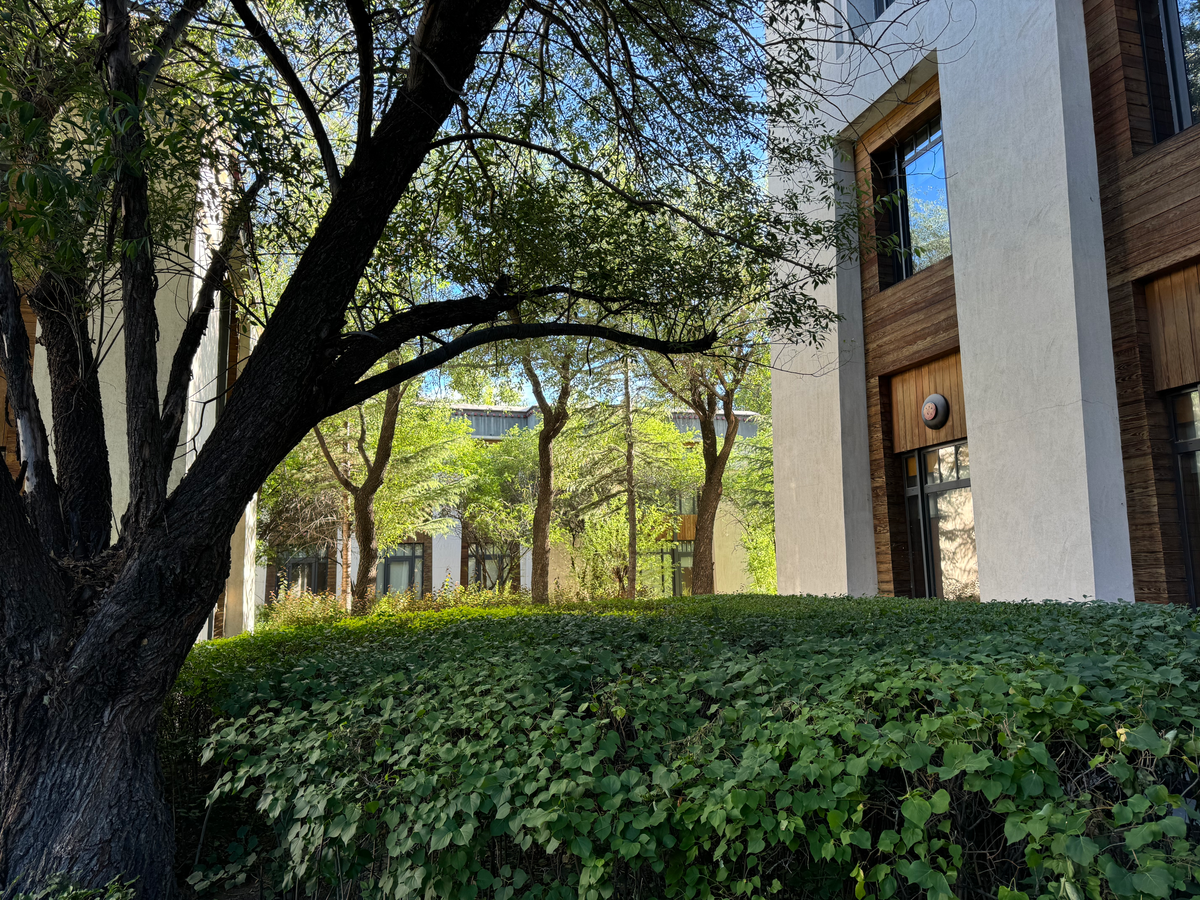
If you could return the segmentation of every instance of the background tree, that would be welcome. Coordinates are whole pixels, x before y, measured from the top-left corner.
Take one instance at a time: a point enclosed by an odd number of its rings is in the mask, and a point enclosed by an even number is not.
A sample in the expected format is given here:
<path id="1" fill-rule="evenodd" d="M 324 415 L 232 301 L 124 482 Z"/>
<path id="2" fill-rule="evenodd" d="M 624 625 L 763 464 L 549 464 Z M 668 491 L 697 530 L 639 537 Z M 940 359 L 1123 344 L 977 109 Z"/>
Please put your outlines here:
<path id="1" fill-rule="evenodd" d="M 716 521 L 724 491 L 725 475 L 742 424 L 736 406 L 740 390 L 756 361 L 761 363 L 766 351 L 766 335 L 755 330 L 755 303 L 747 296 L 745 311 L 732 318 L 722 341 L 719 355 L 687 355 L 667 362 L 647 361 L 656 381 L 672 400 L 682 405 L 697 417 L 700 449 L 704 465 L 704 475 L 699 489 L 694 547 L 692 587 L 695 594 L 715 594 L 714 567 L 714 538 Z M 724 421 L 724 433 L 719 435 L 718 423 Z"/>
<path id="2" fill-rule="evenodd" d="M 343 567 L 349 576 L 351 528 L 360 551 L 354 589 L 342 598 L 364 599 L 374 590 L 379 553 L 413 538 L 417 533 L 440 534 L 453 528 L 457 521 L 450 513 L 470 484 L 475 448 L 468 419 L 455 415 L 447 402 L 423 400 L 404 402 L 406 392 L 420 397 L 422 384 L 411 381 L 315 427 L 270 475 L 260 496 L 259 514 L 260 540 L 276 553 L 330 542 L 347 496 L 355 499 L 343 536 Z M 357 496 L 346 488 L 347 482 L 356 488 Z M 393 405 L 392 392 L 401 395 Z"/>
<path id="3" fill-rule="evenodd" d="M 808 28 L 815 1 L 773 7 L 768 48 L 755 3 L 725 0 L 687 6 L 583 0 L 568 8 L 532 0 L 439 0 L 399 6 L 358 0 L 311 5 L 224 0 L 101 0 L 94 6 L 31 3 L 3 22 L 5 78 L 11 86 L 0 153 L 9 164 L 0 257 L 0 363 L 20 429 L 21 485 L 0 477 L 0 797 L 0 882 L 34 890 L 62 871 L 91 886 L 133 877 L 142 897 L 172 896 L 172 823 L 156 782 L 155 730 L 164 698 L 228 577 L 230 538 L 248 501 L 278 463 L 316 424 L 479 346 L 558 335 L 608 339 L 650 352 L 699 352 L 712 345 L 730 309 L 726 298 L 697 281 L 683 297 L 660 274 L 697 264 L 695 249 L 664 259 L 640 236 L 677 222 L 781 264 L 771 321 L 786 338 L 815 339 L 831 319 L 807 290 L 829 272 L 816 260 L 836 236 L 825 217 L 806 214 L 828 202 L 828 143 L 810 116 L 816 66 Z M 495 166 L 524 152 L 539 155 L 547 178 L 572 187 L 582 218 L 621 214 L 621 270 L 585 263 L 553 279 L 522 281 L 483 258 L 455 256 L 456 232 L 487 229 Z M 243 312 L 262 324 L 261 336 L 189 471 L 172 480 L 194 357 L 228 271 L 240 215 L 252 215 L 258 262 L 277 257 L 278 293 L 248 294 Z M 55 464 L 32 379 L 20 299 L 65 274 L 78 278 L 63 329 L 44 328 L 52 417 L 65 423 L 80 390 L 90 391 L 99 341 L 82 323 L 120 320 L 129 503 L 117 511 L 94 468 L 109 468 L 97 402 L 76 407 L 84 419 L 55 431 Z M 197 216 L 179 214 L 169 197 L 194 197 L 203 173 L 228 171 L 235 154 L 240 176 L 205 180 L 210 258 L 186 263 L 204 274 L 177 346 L 159 348 L 157 286 L 178 237 L 191 236 Z M 787 194 L 764 197 L 764 160 L 786 170 L 814 172 Z M 570 243 L 573 234 L 531 226 L 530 239 Z M 406 361 L 381 373 L 376 367 L 398 351 Z M 172 362 L 160 387 L 159 350 Z M 121 522 L 115 545 L 104 526 Z M 452 196 L 479 198 L 458 209 Z M 89 126 L 80 135 L 63 115 Z"/>

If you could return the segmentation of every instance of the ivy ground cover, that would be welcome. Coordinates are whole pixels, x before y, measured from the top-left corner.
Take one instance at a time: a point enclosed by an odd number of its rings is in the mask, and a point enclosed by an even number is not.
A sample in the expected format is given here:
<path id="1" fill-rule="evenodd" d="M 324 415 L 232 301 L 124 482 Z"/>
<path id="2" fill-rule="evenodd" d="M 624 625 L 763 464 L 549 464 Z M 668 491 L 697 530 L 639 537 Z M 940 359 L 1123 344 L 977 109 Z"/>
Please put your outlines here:
<path id="1" fill-rule="evenodd" d="M 885 898 L 1159 898 L 1200 896 L 1200 822 L 1196 815 L 1200 667 L 1195 621 L 1183 610 L 1142 605 L 955 603 L 913 600 L 731 597 L 652 603 L 463 607 L 296 627 L 216 642 L 193 652 L 164 725 L 164 742 L 178 749 L 198 708 L 216 707 L 222 715 L 202 746 L 212 805 L 246 810 L 247 821 L 228 845 L 202 855 L 189 880 L 202 893 L 258 877 L 265 892 L 321 896 L 457 898 L 826 897 Z"/>

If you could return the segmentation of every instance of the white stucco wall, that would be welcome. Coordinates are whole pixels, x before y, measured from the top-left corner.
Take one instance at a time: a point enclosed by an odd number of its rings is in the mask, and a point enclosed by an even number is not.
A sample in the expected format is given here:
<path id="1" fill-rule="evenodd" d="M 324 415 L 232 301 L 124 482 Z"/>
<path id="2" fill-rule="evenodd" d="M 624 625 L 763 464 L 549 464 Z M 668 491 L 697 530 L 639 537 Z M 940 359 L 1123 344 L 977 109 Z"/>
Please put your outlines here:
<path id="1" fill-rule="evenodd" d="M 978 6 L 978 38 L 957 60 L 944 66 L 941 87 L 957 302 L 982 598 L 1134 598 L 1120 443 L 1090 85 L 1082 6 L 1077 0 L 1010 0 Z"/>
<path id="2" fill-rule="evenodd" d="M 447 585 L 456 586 L 460 583 L 462 543 L 461 532 L 456 526 L 454 531 L 433 536 L 432 569 L 433 590 L 438 590 Z"/>

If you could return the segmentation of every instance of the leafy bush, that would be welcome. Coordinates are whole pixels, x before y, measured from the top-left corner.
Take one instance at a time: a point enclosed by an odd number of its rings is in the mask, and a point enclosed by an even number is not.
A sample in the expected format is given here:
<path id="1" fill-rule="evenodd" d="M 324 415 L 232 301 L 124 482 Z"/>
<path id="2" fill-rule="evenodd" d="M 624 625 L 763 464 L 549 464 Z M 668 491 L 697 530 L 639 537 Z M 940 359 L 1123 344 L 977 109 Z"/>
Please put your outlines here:
<path id="1" fill-rule="evenodd" d="M 200 889 L 261 866 L 273 888 L 377 897 L 859 897 L 1138 898 L 1200 896 L 1200 826 L 1195 815 L 1200 687 L 1195 624 L 1185 612 L 1167 607 L 1083 604 L 954 604 L 935 601 L 739 597 L 665 602 L 449 609 L 309 626 L 227 641 L 197 650 L 179 682 L 180 695 L 219 704 L 229 718 L 217 726 L 204 752 L 224 767 L 210 799 L 254 802 L 264 828 L 258 846 L 235 840 L 227 861 L 192 873 Z"/>
<path id="2" fill-rule="evenodd" d="M 326 593 L 297 592 L 273 596 L 261 609 L 259 627 L 272 628 L 291 627 L 335 622 L 349 615 L 344 603 L 335 594 Z"/>
<path id="3" fill-rule="evenodd" d="M 19 893 L 14 895 L 12 900 L 133 900 L 135 893 L 132 883 L 122 884 L 116 879 L 104 888 L 96 889 L 82 888 L 75 885 L 68 879 L 62 878 L 48 887 L 33 893 Z"/>

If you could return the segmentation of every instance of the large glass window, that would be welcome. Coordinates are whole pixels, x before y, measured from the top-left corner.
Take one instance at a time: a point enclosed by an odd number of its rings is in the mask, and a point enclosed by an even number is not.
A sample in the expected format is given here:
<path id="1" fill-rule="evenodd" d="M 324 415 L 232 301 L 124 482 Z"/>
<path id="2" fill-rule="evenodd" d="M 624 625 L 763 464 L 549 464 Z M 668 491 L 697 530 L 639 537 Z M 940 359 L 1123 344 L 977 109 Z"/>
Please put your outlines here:
<path id="1" fill-rule="evenodd" d="M 966 441 L 920 450 L 901 458 L 904 467 L 911 589 L 912 596 L 934 596 L 949 599 L 979 599 L 977 557 L 970 480 L 969 455 Z"/>
<path id="2" fill-rule="evenodd" d="M 423 590 L 424 562 L 424 545 L 420 543 L 405 543 L 391 550 L 380 562 L 377 586 L 377 594 L 402 593 L 411 590 L 419 597 Z"/>
<path id="3" fill-rule="evenodd" d="M 327 590 L 328 560 L 326 550 L 301 552 L 278 560 L 276 566 L 276 578 L 275 593 L 320 593 Z"/>
<path id="4" fill-rule="evenodd" d="M 1171 397 L 1173 436 L 1181 504 L 1181 519 L 1185 549 L 1185 562 L 1190 604 L 1195 608 L 1197 604 L 1197 579 L 1200 575 L 1200 493 L 1200 391 L 1193 388 Z"/>
<path id="5" fill-rule="evenodd" d="M 1155 140 L 1161 140 L 1200 122 L 1200 0 L 1139 0 L 1138 11 L 1147 79 L 1150 107 Z"/>
<path id="6" fill-rule="evenodd" d="M 502 584 L 511 584 L 515 579 L 515 556 L 499 544 L 471 543 L 468 554 L 468 583 L 488 589 L 493 589 Z"/>
<path id="7" fill-rule="evenodd" d="M 893 245 L 889 266 L 881 266 L 881 287 L 886 287 L 949 257 L 951 253 L 950 227 L 941 123 L 939 117 L 927 123 L 908 139 L 893 146 L 873 157 L 880 179 L 880 195 L 889 197 L 887 234 L 880 236 L 891 238 Z"/>

